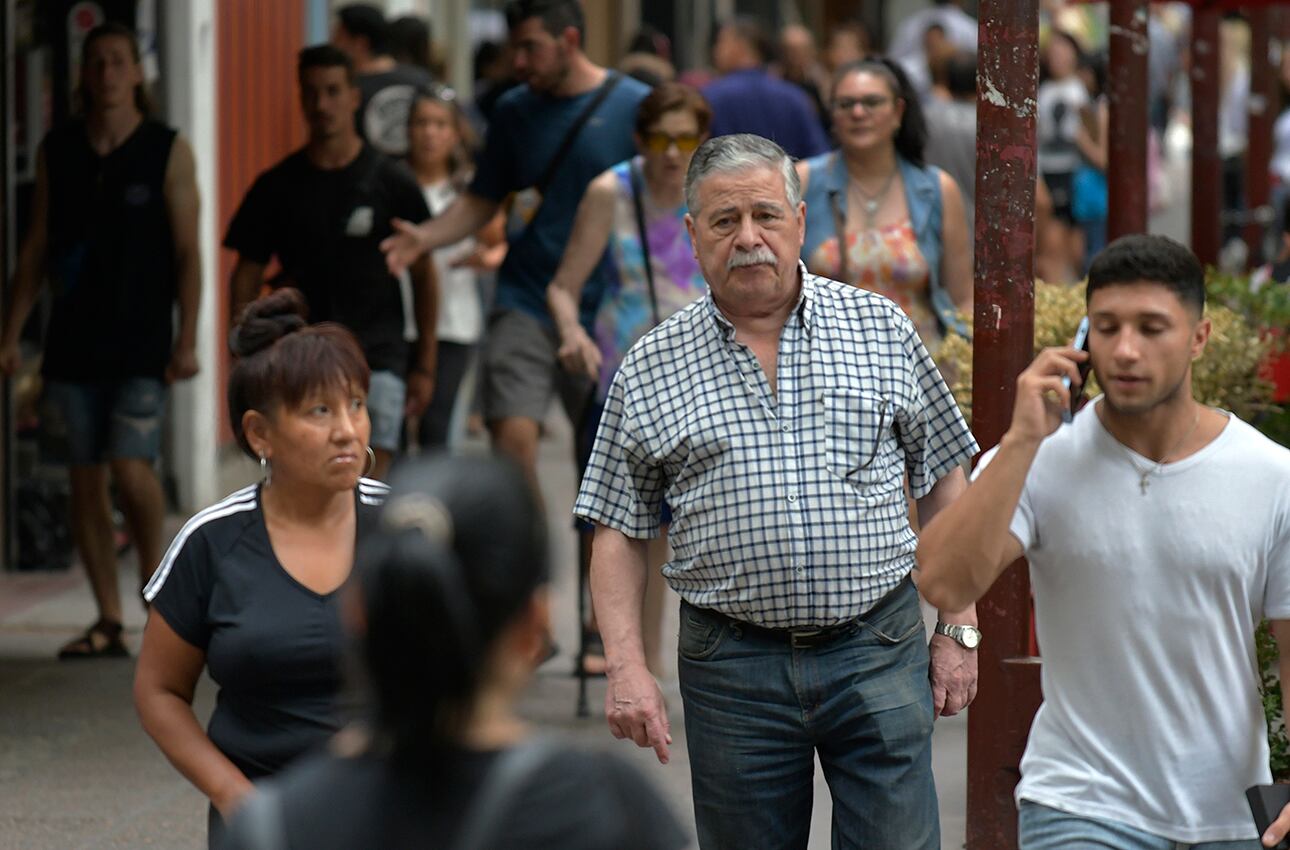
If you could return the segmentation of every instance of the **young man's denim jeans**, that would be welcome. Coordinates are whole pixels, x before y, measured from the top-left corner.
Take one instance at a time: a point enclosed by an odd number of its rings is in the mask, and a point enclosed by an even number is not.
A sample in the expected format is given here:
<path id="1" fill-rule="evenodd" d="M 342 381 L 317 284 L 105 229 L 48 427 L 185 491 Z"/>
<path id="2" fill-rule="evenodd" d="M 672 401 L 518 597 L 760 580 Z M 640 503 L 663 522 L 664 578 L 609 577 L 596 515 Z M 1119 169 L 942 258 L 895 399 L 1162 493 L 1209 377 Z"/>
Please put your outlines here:
<path id="1" fill-rule="evenodd" d="M 1259 850 L 1263 845 L 1256 839 L 1185 844 L 1138 830 L 1122 823 L 1083 817 L 1028 801 L 1022 801 L 1019 812 L 1019 850 Z"/>
<path id="2" fill-rule="evenodd" d="M 681 607 L 679 673 L 691 767 L 698 836 L 701 850 L 792 849 L 807 846 L 812 803 L 814 756 L 818 753 L 833 800 L 833 847 L 872 850 L 940 850 L 938 807 L 931 766 L 932 701 L 928 678 L 928 648 L 916 591 L 908 580 L 842 636 L 820 647 L 794 649 L 786 639 L 765 635 L 686 604 Z"/>

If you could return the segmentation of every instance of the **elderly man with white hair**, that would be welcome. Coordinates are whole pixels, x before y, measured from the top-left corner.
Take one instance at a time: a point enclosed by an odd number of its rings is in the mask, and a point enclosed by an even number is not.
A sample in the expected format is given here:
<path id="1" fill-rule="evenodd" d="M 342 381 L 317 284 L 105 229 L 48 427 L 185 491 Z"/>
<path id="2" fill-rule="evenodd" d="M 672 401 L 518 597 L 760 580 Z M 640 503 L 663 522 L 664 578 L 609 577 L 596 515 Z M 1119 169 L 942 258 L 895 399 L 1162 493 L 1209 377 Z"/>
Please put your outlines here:
<path id="1" fill-rule="evenodd" d="M 681 598 L 679 668 L 699 840 L 702 847 L 806 847 L 817 754 L 833 796 L 834 846 L 936 850 L 941 846 L 929 745 L 933 719 L 961 711 L 976 693 L 975 611 L 945 612 L 928 649 L 916 590 L 910 580 L 917 540 L 910 523 L 906 491 L 924 524 L 966 487 L 961 465 L 978 449 L 945 384 L 900 307 L 878 295 L 807 273 L 799 260 L 806 213 L 792 161 L 775 143 L 750 134 L 712 138 L 695 153 L 686 178 L 687 226 L 710 293 L 647 334 L 628 354 L 611 390 L 574 513 L 597 524 L 592 563 L 592 592 L 609 663 L 606 711 L 612 733 L 669 759 L 670 731 L 661 691 L 644 664 L 640 610 L 646 581 L 645 540 L 657 534 L 663 500 L 671 507 L 673 557 L 662 573 Z"/>

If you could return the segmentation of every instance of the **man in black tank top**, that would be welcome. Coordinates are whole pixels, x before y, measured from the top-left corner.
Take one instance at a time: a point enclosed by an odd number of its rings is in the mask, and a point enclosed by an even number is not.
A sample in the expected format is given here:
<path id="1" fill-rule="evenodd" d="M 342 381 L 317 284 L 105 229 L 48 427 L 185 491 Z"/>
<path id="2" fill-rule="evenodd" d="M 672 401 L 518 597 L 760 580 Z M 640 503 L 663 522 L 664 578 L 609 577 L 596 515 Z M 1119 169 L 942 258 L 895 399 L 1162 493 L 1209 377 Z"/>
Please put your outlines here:
<path id="1" fill-rule="evenodd" d="M 159 451 L 167 383 L 192 377 L 198 370 L 195 352 L 201 281 L 197 222 L 199 203 L 192 149 L 173 129 L 148 118 L 138 47 L 131 30 L 111 22 L 94 29 L 83 44 L 81 93 L 84 117 L 50 131 L 40 147 L 31 227 L 23 243 L 0 338 L 0 371 L 11 377 L 21 365 L 19 338 L 46 276 L 55 290 L 42 362 L 45 393 L 42 430 L 65 444 L 71 483 L 71 520 L 77 545 L 96 599 L 99 621 L 61 650 L 60 659 L 127 654 L 121 638 L 122 605 L 117 586 L 115 545 L 107 485 L 110 472 L 139 559 L 142 586 L 159 563 L 165 503 L 154 465 Z M 172 329 L 175 303 L 179 305 L 178 335 Z"/>

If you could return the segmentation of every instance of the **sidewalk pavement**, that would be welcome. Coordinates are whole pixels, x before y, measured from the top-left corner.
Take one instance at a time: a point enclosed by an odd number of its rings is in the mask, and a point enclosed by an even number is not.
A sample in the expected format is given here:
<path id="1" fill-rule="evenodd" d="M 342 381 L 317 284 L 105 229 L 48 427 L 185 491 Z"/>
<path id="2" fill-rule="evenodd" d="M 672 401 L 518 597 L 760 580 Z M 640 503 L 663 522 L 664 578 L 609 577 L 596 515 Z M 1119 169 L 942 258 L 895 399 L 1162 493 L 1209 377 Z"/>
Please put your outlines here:
<path id="1" fill-rule="evenodd" d="M 78 569 L 59 573 L 0 573 L 0 850 L 105 850 L 109 848 L 205 849 L 206 801 L 167 762 L 139 727 L 131 702 L 132 659 L 62 662 L 55 660 L 56 649 L 94 619 L 95 613 L 86 582 Z M 570 674 L 577 645 L 575 539 L 568 519 L 574 494 L 567 424 L 557 415 L 551 417 L 542 446 L 540 476 L 551 522 L 555 570 L 552 605 L 555 639 L 563 651 L 539 670 L 521 708 L 538 729 L 563 735 L 589 747 L 607 748 L 636 763 L 656 784 L 685 823 L 692 824 L 689 773 L 680 697 L 673 670 L 664 671 L 663 683 L 674 741 L 671 764 L 660 767 L 651 752 L 612 738 L 603 720 L 604 680 L 590 682 L 591 719 L 575 718 L 577 682 Z M 966 718 L 939 719 L 932 743 L 945 850 L 956 850 L 964 845 L 966 778 Z M 828 848 L 831 812 L 827 787 L 818 768 L 810 848 Z M 240 456 L 222 464 L 226 492 L 253 480 L 259 471 Z M 123 600 L 137 599 L 137 569 L 131 554 L 123 559 L 119 578 Z M 136 649 L 145 617 L 141 606 L 127 602 L 127 642 Z M 214 685 L 205 679 L 199 687 L 195 707 L 203 723 L 214 705 Z M 676 606 L 669 606 L 664 656 L 675 657 Z M 171 517 L 166 532 L 174 534 L 183 518 Z"/>

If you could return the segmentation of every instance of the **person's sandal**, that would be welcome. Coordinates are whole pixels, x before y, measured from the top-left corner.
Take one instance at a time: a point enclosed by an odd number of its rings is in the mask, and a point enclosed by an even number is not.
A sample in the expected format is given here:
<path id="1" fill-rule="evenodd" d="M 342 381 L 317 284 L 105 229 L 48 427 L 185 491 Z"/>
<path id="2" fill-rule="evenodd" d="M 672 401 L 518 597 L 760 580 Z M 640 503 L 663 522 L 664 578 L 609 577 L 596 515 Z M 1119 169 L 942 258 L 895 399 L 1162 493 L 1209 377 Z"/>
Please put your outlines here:
<path id="1" fill-rule="evenodd" d="M 81 636 L 64 645 L 58 653 L 59 660 L 76 660 L 102 658 L 115 658 L 128 657 L 129 653 L 122 639 L 123 628 L 122 623 L 100 619 L 86 630 Z"/>

